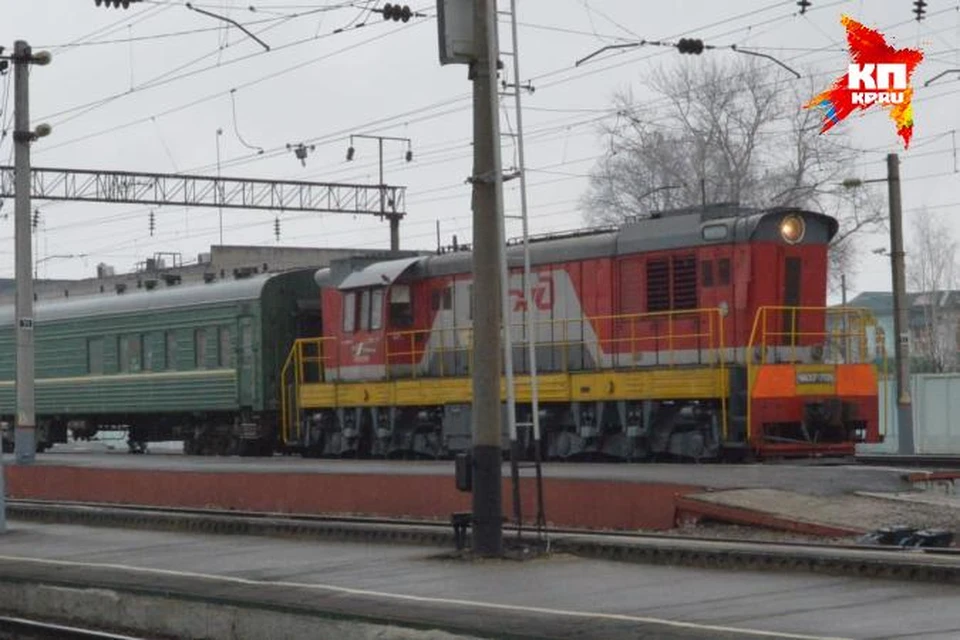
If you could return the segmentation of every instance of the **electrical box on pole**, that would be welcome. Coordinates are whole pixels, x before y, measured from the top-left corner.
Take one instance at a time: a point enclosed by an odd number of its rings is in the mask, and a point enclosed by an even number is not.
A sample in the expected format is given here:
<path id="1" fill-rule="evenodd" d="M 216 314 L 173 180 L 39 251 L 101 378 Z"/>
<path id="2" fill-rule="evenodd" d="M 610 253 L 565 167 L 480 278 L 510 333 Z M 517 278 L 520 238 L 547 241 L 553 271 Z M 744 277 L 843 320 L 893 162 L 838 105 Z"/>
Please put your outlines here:
<path id="1" fill-rule="evenodd" d="M 477 50 L 475 38 L 475 13 L 474 0 L 437 0 L 437 15 L 439 38 L 439 55 L 441 65 L 456 64 L 469 64 L 477 58 Z"/>

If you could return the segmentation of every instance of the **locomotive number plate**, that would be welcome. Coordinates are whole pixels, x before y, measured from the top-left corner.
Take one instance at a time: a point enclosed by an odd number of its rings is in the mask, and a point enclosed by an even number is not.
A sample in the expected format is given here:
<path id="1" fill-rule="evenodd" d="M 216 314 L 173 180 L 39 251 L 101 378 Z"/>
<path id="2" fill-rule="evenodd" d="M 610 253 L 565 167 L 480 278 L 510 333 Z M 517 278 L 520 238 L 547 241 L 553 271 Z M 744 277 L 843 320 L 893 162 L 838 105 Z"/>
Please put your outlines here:
<path id="1" fill-rule="evenodd" d="M 805 372 L 801 373 L 797 373 L 797 385 L 805 385 L 820 384 L 831 385 L 835 383 L 835 377 L 833 373 L 821 372 Z"/>

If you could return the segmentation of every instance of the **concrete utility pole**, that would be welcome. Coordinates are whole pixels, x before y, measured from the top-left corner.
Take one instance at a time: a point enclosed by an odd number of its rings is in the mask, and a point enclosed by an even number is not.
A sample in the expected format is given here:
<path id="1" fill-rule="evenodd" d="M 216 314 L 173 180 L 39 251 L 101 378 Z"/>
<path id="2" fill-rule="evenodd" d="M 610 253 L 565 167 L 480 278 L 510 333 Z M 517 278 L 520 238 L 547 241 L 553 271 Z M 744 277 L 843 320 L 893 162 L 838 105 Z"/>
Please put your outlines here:
<path id="1" fill-rule="evenodd" d="M 890 153 L 887 158 L 890 219 L 893 302 L 894 308 L 895 357 L 897 362 L 898 425 L 899 454 L 909 455 L 914 453 L 913 423 L 912 404 L 910 385 L 910 356 L 908 315 L 906 295 L 901 198 L 898 154 Z"/>
<path id="2" fill-rule="evenodd" d="M 17 40 L 12 58 L 14 69 L 14 95 L 15 201 L 16 365 L 15 450 L 16 461 L 20 464 L 30 464 L 34 461 L 36 449 L 36 434 L 34 384 L 34 337 L 31 221 L 30 174 L 30 142 L 49 133 L 49 126 L 41 125 L 36 132 L 30 132 L 29 104 L 29 65 L 33 63 L 44 65 L 50 61 L 50 55 L 44 52 L 34 57 L 28 42 Z"/>
<path id="3" fill-rule="evenodd" d="M 381 216 L 389 218 L 391 251 L 399 251 L 399 230 L 400 216 L 395 213 L 386 211 L 386 187 L 384 183 L 384 161 L 383 157 L 384 141 L 395 141 L 407 143 L 406 161 L 411 162 L 413 158 L 410 139 L 397 137 L 355 134 L 350 136 L 351 141 L 348 149 L 347 160 L 352 161 L 355 155 L 355 149 L 352 142 L 354 138 L 378 140 L 379 164 L 380 206 Z"/>
<path id="4" fill-rule="evenodd" d="M 498 49 L 497 40 L 496 0 L 477 0 L 474 4 L 474 25 L 476 57 L 471 66 L 473 87 L 474 138 L 473 204 L 473 399 L 472 422 L 473 446 L 473 551 L 480 556 L 498 556 L 502 551 L 502 505 L 501 464 L 502 452 L 500 378 L 501 341 L 500 336 L 501 305 L 499 271 L 501 246 L 498 220 L 502 206 L 502 176 L 500 148 L 497 72 Z"/>

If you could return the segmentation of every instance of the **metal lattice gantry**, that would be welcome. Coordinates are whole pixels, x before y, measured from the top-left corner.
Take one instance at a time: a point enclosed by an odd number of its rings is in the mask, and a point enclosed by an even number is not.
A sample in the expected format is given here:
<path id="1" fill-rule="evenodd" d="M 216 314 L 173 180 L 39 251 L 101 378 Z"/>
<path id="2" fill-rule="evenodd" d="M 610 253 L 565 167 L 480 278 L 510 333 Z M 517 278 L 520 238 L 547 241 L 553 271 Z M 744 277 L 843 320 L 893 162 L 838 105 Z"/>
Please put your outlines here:
<path id="1" fill-rule="evenodd" d="M 250 179 L 209 176 L 33 167 L 31 171 L 31 195 L 33 199 L 226 208 L 279 211 L 325 212 L 380 216 L 395 221 L 405 216 L 405 187 L 382 185 L 364 185 L 282 180 Z M 14 166 L 0 166 L 0 197 L 14 197 Z M 381 208 L 381 191 L 384 196 L 386 211 Z"/>

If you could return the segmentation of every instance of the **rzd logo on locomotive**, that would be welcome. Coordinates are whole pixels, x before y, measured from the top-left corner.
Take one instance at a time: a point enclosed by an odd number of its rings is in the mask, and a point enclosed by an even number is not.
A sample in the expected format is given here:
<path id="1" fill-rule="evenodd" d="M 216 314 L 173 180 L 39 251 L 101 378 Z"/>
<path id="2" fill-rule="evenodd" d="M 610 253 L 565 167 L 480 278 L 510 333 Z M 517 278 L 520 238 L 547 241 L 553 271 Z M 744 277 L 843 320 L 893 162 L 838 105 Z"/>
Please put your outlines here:
<path id="1" fill-rule="evenodd" d="M 554 304 L 554 282 L 551 274 L 537 274 L 537 282 L 534 283 L 532 293 L 533 303 L 538 310 L 544 311 L 548 311 L 552 309 Z M 514 301 L 513 308 L 513 312 L 525 312 L 528 308 L 527 298 L 522 289 L 510 289 L 510 296 Z"/>

